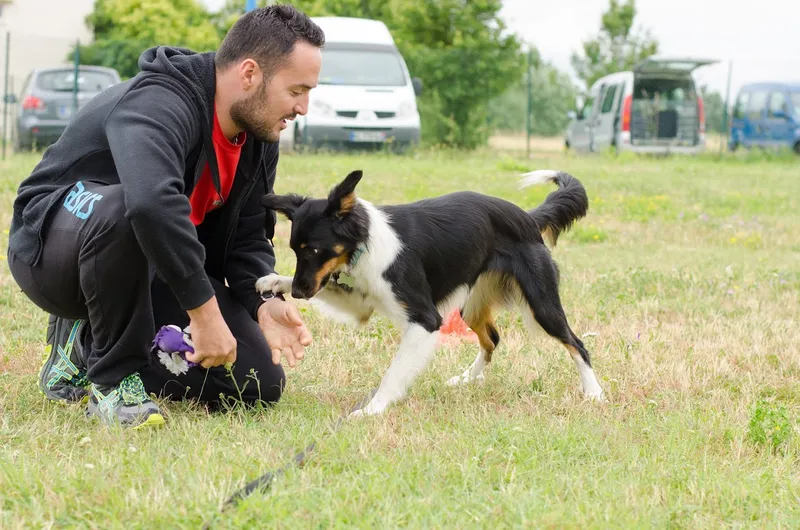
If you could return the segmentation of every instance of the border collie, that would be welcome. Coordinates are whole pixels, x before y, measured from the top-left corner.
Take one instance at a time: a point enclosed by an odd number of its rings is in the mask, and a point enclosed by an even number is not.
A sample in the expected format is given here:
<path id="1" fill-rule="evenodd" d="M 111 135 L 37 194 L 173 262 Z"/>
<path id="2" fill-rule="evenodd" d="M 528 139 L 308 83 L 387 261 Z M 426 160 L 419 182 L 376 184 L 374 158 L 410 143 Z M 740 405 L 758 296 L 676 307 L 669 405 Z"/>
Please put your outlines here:
<path id="1" fill-rule="evenodd" d="M 452 385 L 482 380 L 485 366 L 490 362 L 500 338 L 492 316 L 498 308 L 519 308 L 530 332 L 540 327 L 564 345 L 575 363 L 585 398 L 605 400 L 590 361 L 590 354 L 568 324 L 558 291 L 559 271 L 544 240 L 555 246 L 558 236 L 588 211 L 588 197 L 580 181 L 562 171 L 540 170 L 524 174 L 519 188 L 552 182 L 558 186 L 540 206 L 528 212 L 505 200 L 465 190 L 404 205 L 378 206 L 356 196 L 355 189 L 363 174 L 354 170 L 324 198 L 315 199 L 294 194 L 263 196 L 260 204 L 285 216 L 292 222 L 290 244 L 297 260 L 294 278 L 272 274 L 258 279 L 255 286 L 258 293 L 286 294 L 318 304 L 331 317 L 342 317 L 356 324 L 365 323 L 376 310 L 391 320 L 402 332 L 402 342 L 371 401 L 352 415 L 381 414 L 389 405 L 404 398 L 410 385 L 430 361 L 436 350 L 443 316 L 456 308 L 479 339 L 480 351 L 470 367 L 447 382 Z"/>

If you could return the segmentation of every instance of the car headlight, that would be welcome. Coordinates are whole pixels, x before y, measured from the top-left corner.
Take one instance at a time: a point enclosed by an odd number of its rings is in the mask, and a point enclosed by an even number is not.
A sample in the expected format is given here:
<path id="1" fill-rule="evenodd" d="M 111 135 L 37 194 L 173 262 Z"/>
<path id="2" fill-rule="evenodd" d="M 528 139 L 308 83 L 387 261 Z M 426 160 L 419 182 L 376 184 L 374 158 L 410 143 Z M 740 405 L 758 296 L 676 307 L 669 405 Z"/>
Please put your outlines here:
<path id="1" fill-rule="evenodd" d="M 413 101 L 407 101 L 402 104 L 398 107 L 397 117 L 402 118 L 406 118 L 414 116 L 417 110 L 415 105 Z"/>
<path id="2" fill-rule="evenodd" d="M 331 116 L 335 114 L 335 113 L 332 107 L 326 103 L 320 100 L 312 100 L 310 104 L 310 109 L 315 113 L 324 116 Z"/>

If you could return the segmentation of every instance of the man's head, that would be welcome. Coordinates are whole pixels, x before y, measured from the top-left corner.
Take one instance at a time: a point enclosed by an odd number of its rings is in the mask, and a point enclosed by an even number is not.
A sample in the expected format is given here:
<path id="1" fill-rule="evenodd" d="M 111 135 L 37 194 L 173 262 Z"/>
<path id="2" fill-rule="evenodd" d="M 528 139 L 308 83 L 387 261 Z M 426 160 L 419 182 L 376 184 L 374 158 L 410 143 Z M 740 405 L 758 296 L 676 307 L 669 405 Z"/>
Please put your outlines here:
<path id="1" fill-rule="evenodd" d="M 324 44 L 324 33 L 306 15 L 289 5 L 274 5 L 250 11 L 239 18 L 226 36 L 216 54 L 215 61 L 218 77 L 223 76 L 226 81 L 221 85 L 230 92 L 226 97 L 230 104 L 230 116 L 235 125 L 263 141 L 278 141 L 281 130 L 286 127 L 286 120 L 307 112 L 309 91 L 317 85 L 321 64 L 321 48 Z"/>

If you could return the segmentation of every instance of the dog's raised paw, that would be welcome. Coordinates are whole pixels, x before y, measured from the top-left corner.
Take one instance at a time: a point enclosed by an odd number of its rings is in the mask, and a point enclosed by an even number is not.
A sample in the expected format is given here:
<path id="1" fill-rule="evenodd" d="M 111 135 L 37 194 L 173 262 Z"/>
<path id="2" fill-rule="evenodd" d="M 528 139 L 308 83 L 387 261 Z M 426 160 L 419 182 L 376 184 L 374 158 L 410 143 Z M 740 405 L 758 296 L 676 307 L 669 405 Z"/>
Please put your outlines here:
<path id="1" fill-rule="evenodd" d="M 272 294 L 277 295 L 290 293 L 292 288 L 292 279 L 293 278 L 276 274 L 270 274 L 260 278 L 256 282 L 255 287 L 257 292 L 261 294 Z"/>

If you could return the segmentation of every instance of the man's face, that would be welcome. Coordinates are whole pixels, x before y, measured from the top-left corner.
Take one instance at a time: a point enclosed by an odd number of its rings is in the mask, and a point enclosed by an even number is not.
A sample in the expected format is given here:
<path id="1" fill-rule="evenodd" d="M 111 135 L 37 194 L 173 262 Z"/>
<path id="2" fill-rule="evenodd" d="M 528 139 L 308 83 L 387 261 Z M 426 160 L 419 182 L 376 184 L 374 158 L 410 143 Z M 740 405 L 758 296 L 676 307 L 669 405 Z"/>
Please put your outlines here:
<path id="1" fill-rule="evenodd" d="M 321 65 L 321 53 L 319 48 L 303 41 L 298 41 L 295 46 L 286 63 L 265 82 L 262 72 L 252 78 L 261 80 L 254 82 L 250 89 L 251 95 L 231 105 L 231 117 L 237 126 L 252 134 L 260 141 L 275 142 L 279 140 L 280 132 L 288 126 L 287 121 L 295 118 L 298 114 L 305 115 L 308 109 L 309 91 L 317 86 Z"/>

